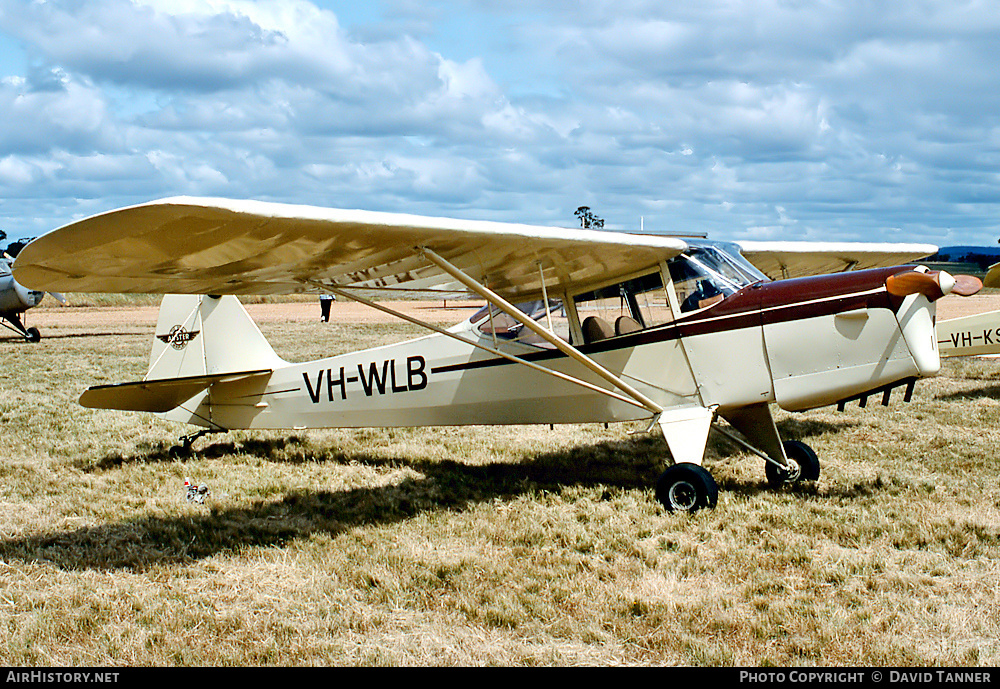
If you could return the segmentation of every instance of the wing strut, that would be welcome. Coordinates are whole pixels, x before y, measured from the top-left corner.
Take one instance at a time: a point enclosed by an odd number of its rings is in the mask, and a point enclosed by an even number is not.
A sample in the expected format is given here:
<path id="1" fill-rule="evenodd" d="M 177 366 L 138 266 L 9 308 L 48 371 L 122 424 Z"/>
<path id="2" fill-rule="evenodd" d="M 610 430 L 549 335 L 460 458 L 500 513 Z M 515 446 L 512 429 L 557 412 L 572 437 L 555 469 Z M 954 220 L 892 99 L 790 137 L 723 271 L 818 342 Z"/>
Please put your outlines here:
<path id="1" fill-rule="evenodd" d="M 551 332 L 540 325 L 515 306 L 490 289 L 475 280 L 432 250 L 422 246 L 420 250 L 426 258 L 474 292 L 495 305 L 560 351 L 575 360 L 625 393 L 653 414 L 661 414 L 664 408 L 619 377 Z"/>
<path id="2" fill-rule="evenodd" d="M 370 300 L 341 288 L 315 283 L 321 286 L 323 290 L 342 296 L 432 331 L 488 352 L 492 354 L 526 366 L 534 370 L 551 375 L 560 379 L 586 388 L 640 408 L 647 408 L 635 400 L 555 370 L 549 369 L 517 356 L 467 339 L 438 326 L 418 319 L 391 308 Z"/>

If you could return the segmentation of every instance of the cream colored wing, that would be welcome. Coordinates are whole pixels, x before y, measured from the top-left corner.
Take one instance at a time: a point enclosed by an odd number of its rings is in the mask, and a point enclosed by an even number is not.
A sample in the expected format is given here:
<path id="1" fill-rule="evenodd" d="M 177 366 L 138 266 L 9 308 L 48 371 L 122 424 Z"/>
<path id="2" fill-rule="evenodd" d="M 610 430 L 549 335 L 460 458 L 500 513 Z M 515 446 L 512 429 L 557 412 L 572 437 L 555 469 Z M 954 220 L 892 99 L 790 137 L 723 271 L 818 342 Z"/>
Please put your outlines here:
<path id="1" fill-rule="evenodd" d="M 40 290 L 68 292 L 226 294 L 273 294 L 309 291 L 319 283 L 382 289 L 452 289 L 452 278 L 421 256 L 421 248 L 432 249 L 473 277 L 509 297 L 533 298 L 540 292 L 543 274 L 548 289 L 557 284 L 570 288 L 630 274 L 681 253 L 688 245 L 678 238 L 407 215 L 236 200 L 178 197 L 115 210 L 75 222 L 37 238 L 22 250 L 15 264 L 16 279 Z"/>
<path id="2" fill-rule="evenodd" d="M 983 283 L 985 287 L 995 288 L 1000 287 L 1000 263 L 997 263 L 990 266 L 983 280 Z"/>
<path id="3" fill-rule="evenodd" d="M 907 264 L 934 254 L 937 250 L 937 246 L 921 244 L 870 243 L 738 241 L 738 245 L 744 257 L 772 279 L 780 279 Z"/>

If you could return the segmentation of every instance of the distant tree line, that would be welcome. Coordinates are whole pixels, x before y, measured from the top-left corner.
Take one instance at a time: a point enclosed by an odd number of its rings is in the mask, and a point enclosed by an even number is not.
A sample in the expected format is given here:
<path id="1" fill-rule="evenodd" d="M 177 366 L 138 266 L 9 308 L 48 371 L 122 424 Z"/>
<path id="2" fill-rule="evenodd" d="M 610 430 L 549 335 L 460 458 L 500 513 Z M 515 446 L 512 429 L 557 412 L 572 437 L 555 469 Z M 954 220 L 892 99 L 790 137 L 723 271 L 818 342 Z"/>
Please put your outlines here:
<path id="1" fill-rule="evenodd" d="M 17 255 L 24 246 L 34 238 L 24 238 L 8 243 L 7 247 L 2 251 L 11 257 L 16 257 Z M 0 243 L 7 239 L 6 231 L 0 230 Z"/>
<path id="2" fill-rule="evenodd" d="M 958 263 L 975 264 L 984 272 L 992 265 L 1000 261 L 1000 248 L 969 246 L 941 247 L 938 252 L 922 261 L 928 263 Z"/>

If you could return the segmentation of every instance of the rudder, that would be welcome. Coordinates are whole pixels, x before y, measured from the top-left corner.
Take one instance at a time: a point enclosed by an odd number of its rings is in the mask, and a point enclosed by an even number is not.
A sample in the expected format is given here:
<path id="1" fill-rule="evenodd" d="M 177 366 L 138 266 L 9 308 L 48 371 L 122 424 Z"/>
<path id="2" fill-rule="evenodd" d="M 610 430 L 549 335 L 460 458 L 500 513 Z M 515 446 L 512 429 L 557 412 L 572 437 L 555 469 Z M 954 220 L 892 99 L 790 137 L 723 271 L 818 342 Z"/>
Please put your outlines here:
<path id="1" fill-rule="evenodd" d="M 162 300 L 150 357 L 150 365 L 145 380 L 153 380 L 277 368 L 287 365 L 274 351 L 237 298 L 230 295 L 219 297 L 199 295 L 165 295 Z"/>

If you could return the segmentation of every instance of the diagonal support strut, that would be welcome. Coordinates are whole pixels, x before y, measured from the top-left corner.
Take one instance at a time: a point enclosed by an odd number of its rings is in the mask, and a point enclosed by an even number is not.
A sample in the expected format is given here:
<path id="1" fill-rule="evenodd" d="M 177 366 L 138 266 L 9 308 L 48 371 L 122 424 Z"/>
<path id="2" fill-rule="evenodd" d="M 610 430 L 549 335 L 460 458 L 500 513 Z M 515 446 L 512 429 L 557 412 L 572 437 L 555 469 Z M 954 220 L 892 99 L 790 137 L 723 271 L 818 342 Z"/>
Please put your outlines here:
<path id="1" fill-rule="evenodd" d="M 357 302 L 458 341 L 462 343 L 485 351 L 491 354 L 525 366 L 532 369 L 552 376 L 640 408 L 646 408 L 635 400 L 608 389 L 602 388 L 580 379 L 540 365 L 504 351 L 469 340 L 445 329 L 365 298 L 344 288 L 333 287 L 319 283 L 314 283 L 326 290 L 343 297 Z"/>
<path id="2" fill-rule="evenodd" d="M 659 414 L 664 411 L 663 407 L 588 356 L 537 323 L 522 311 L 499 295 L 471 277 L 429 248 L 419 246 L 418 250 L 429 260 L 469 289 L 495 305 L 557 349 L 616 387 L 653 414 Z"/>

